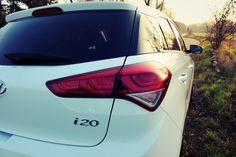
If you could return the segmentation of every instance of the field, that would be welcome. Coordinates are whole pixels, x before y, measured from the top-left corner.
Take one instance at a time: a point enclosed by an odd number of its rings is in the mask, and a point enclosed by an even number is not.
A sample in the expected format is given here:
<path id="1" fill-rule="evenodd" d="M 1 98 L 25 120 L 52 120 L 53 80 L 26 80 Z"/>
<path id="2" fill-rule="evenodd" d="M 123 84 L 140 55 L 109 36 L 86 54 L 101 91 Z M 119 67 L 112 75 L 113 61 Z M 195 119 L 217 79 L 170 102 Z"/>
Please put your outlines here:
<path id="1" fill-rule="evenodd" d="M 193 94 L 192 101 L 190 105 L 186 121 L 184 135 L 181 157 L 185 157 L 189 156 L 194 157 L 236 157 L 236 37 L 230 42 L 228 38 L 221 46 L 217 53 L 217 57 L 221 71 L 218 74 L 213 66 L 212 51 L 209 44 L 205 39 L 205 34 L 195 34 L 194 37 L 199 40 L 201 44 L 204 48 L 204 52 L 200 55 L 193 56 L 196 68 L 193 89 Z"/>

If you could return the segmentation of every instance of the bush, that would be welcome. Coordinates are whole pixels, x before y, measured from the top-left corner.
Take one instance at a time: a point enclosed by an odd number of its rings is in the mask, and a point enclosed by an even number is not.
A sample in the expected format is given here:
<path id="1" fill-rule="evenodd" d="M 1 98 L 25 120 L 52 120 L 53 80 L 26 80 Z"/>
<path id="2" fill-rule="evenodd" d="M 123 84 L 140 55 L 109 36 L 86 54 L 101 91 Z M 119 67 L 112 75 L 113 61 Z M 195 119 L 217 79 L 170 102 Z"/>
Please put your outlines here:
<path id="1" fill-rule="evenodd" d="M 194 57 L 195 63 L 195 75 L 193 87 L 193 94 L 192 101 L 190 105 L 186 121 L 181 157 L 190 156 L 196 156 L 229 157 L 236 156 L 236 109 L 235 105 L 236 95 L 236 77 L 235 72 L 231 70 L 226 67 L 222 67 L 221 73 L 216 73 L 212 65 L 211 50 L 209 46 L 205 48 L 205 50 L 200 56 Z"/>

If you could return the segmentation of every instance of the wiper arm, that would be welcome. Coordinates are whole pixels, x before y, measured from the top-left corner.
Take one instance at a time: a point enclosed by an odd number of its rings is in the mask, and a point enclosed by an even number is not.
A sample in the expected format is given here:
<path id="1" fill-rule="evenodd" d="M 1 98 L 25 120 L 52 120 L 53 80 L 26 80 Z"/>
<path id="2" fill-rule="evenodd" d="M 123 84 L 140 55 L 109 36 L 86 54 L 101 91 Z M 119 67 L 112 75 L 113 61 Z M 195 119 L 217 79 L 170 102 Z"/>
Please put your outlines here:
<path id="1" fill-rule="evenodd" d="M 9 53 L 4 55 L 4 56 L 14 64 L 19 65 L 40 65 L 61 64 L 71 62 L 74 60 L 68 57 L 59 55 L 45 54 L 38 54 L 20 53 Z"/>

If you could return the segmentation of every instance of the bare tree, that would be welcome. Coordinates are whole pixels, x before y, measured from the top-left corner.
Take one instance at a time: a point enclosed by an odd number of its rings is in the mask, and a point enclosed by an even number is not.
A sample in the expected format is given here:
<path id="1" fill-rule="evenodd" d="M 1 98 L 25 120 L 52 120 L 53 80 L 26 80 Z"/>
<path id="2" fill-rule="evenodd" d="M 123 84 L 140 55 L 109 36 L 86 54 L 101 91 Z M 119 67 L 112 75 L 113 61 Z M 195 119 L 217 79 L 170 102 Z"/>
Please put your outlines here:
<path id="1" fill-rule="evenodd" d="M 207 28 L 208 34 L 207 39 L 210 43 L 213 50 L 212 54 L 213 60 L 213 65 L 216 71 L 216 72 L 220 72 L 220 68 L 218 64 L 218 50 L 221 45 L 221 43 L 229 37 L 234 35 L 236 32 L 236 22 L 234 22 L 231 20 L 230 19 L 234 14 L 236 11 L 236 0 L 228 0 L 226 4 L 224 6 L 222 11 L 220 13 L 219 11 L 215 13 L 213 23 Z"/>
<path id="2" fill-rule="evenodd" d="M 211 45 L 213 49 L 213 50 L 217 50 L 220 46 L 222 42 L 223 41 L 228 37 L 236 33 L 236 23 L 230 20 L 230 16 L 231 18 L 233 14 L 234 15 L 236 7 L 236 0 L 229 0 L 225 5 L 222 11 L 223 12 L 216 12 L 214 16 L 214 20 L 212 24 L 207 28 L 209 34 L 207 38 Z"/>
<path id="3" fill-rule="evenodd" d="M 164 6 L 164 0 L 144 0 L 146 4 L 146 5 L 154 7 L 157 9 L 162 10 Z"/>
<path id="4" fill-rule="evenodd" d="M 50 4 L 54 4 L 58 2 L 58 0 L 6 0 L 11 4 L 10 6 L 11 10 L 10 12 L 20 11 L 19 10 L 19 8 L 17 11 L 18 3 L 21 2 L 25 4 L 30 8 L 41 6 L 44 6 Z"/>
<path id="5" fill-rule="evenodd" d="M 5 19 L 6 11 L 4 8 L 4 6 L 2 2 L 2 0 L 0 0 L 0 27 L 4 26 L 6 23 Z"/>
<path id="6" fill-rule="evenodd" d="M 163 0 L 162 1 L 158 3 L 157 1 L 156 4 L 156 9 L 163 10 L 165 3 L 165 1 Z"/>
<path id="7" fill-rule="evenodd" d="M 146 4 L 146 5 L 150 6 L 151 0 L 144 0 Z"/>

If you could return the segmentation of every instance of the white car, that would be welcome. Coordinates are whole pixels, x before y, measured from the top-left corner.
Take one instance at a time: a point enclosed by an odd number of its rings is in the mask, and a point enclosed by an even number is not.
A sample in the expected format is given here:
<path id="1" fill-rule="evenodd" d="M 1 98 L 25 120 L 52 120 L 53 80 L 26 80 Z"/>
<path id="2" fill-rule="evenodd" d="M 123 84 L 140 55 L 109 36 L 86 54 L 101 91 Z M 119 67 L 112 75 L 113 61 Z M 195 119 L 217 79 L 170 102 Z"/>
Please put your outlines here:
<path id="1" fill-rule="evenodd" d="M 185 45 L 172 20 L 160 12 L 149 7 L 119 2 L 88 2 L 90 3 L 66 4 L 55 5 L 31 9 L 11 14 L 6 17 L 7 25 L 0 29 L 0 157 L 147 157 L 170 157 L 179 156 L 181 145 L 184 122 L 190 98 L 194 71 L 194 64 L 189 54 L 202 52 L 202 47 L 195 45 L 191 45 L 190 50 L 186 50 Z"/>

